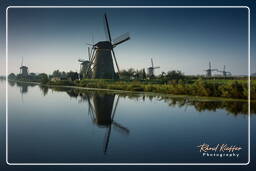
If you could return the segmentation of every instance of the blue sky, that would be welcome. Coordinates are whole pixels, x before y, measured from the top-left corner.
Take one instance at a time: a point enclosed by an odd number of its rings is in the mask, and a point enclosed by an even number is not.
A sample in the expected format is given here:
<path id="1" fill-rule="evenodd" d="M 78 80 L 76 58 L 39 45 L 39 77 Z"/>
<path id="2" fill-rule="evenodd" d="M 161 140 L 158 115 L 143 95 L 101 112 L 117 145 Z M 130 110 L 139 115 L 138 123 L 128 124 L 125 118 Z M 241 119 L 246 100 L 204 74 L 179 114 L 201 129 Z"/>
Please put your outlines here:
<path id="1" fill-rule="evenodd" d="M 227 69 L 236 75 L 247 74 L 248 54 L 247 50 L 248 46 L 248 22 L 247 24 L 248 10 L 244 8 L 229 9 L 225 8 L 217 9 L 213 8 L 201 9 L 203 8 L 190 9 L 186 8 L 150 9 L 141 8 L 137 9 L 90 9 L 86 8 L 74 9 L 10 8 L 9 13 L 9 72 L 13 72 L 17 73 L 23 56 L 24 62 L 29 68 L 30 72 L 42 72 L 51 73 L 53 70 L 58 69 L 67 71 L 72 70 L 74 71 L 79 70 L 79 63 L 76 61 L 80 58 L 87 58 L 87 43 L 92 42 L 92 33 L 94 38 L 94 42 L 105 40 L 103 21 L 103 14 L 107 12 L 110 24 L 112 36 L 114 38 L 126 32 L 130 33 L 131 39 L 115 48 L 118 62 L 121 69 L 126 69 L 131 67 L 140 69 L 148 67 L 150 63 L 150 58 L 153 58 L 155 65 L 162 67 L 157 72 L 172 70 L 180 70 L 186 74 L 190 75 L 195 74 L 204 74 L 203 70 L 208 67 L 208 62 L 211 61 L 214 68 L 222 69 L 225 63 Z"/>

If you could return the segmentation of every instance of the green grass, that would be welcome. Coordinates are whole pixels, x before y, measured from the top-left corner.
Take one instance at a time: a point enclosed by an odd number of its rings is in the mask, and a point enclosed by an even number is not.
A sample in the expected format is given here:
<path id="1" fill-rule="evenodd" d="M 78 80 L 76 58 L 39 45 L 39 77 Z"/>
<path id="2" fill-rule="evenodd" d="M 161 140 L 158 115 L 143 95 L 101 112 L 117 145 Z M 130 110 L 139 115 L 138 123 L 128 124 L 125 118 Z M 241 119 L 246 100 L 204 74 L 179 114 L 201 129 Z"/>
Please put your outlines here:
<path id="1" fill-rule="evenodd" d="M 62 86 L 76 86 L 90 88 L 95 88 L 116 90 L 120 90 L 138 92 L 149 92 L 174 95 L 187 95 L 196 96 L 213 97 L 217 97 L 237 99 L 248 99 L 248 81 L 244 79 L 243 80 L 235 79 L 231 80 L 219 79 L 202 79 L 195 79 L 171 80 L 167 81 L 159 80 L 123 80 L 101 79 L 87 79 L 72 81 L 68 80 L 54 81 L 50 81 L 45 84 L 51 85 Z M 256 100 L 256 80 L 251 80 L 251 100 Z"/>
<path id="2" fill-rule="evenodd" d="M 94 88 L 108 89 L 119 90 L 131 91 L 140 92 L 149 92 L 169 94 L 180 95 L 206 96 L 207 97 L 219 97 L 241 99 L 248 99 L 248 87 L 247 80 L 204 80 L 200 79 L 196 80 L 191 83 L 187 83 L 184 81 L 177 81 L 171 82 L 167 84 L 160 84 L 156 82 L 152 83 L 149 81 L 121 81 L 98 79 L 82 79 L 84 80 L 74 82 L 75 86 Z M 251 80 L 251 99 L 256 100 L 256 80 Z"/>

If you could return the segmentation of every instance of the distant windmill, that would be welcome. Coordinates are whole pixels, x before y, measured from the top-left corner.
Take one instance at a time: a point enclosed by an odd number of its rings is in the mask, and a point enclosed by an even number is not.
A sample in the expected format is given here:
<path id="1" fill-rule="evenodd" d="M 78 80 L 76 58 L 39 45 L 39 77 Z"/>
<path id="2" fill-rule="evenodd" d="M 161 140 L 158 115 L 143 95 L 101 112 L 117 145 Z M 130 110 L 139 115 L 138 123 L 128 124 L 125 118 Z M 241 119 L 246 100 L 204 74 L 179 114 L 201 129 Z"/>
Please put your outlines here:
<path id="1" fill-rule="evenodd" d="M 85 78 L 91 78 L 92 76 L 91 67 L 93 63 L 91 56 L 91 50 L 88 46 L 88 60 L 84 59 L 78 59 L 78 62 L 80 62 L 80 79 Z"/>
<path id="2" fill-rule="evenodd" d="M 22 59 L 20 69 L 20 74 L 24 77 L 28 76 L 28 67 L 24 65 L 23 64 L 23 56 Z"/>
<path id="3" fill-rule="evenodd" d="M 108 21 L 106 13 L 104 16 L 105 27 L 106 26 L 105 32 L 107 40 L 108 41 L 101 41 L 97 43 L 92 45 L 91 58 L 91 60 L 90 60 L 92 64 L 90 69 L 92 72 L 92 78 L 96 78 L 111 79 L 115 78 L 115 74 L 114 65 L 112 57 L 114 58 L 114 61 L 119 75 L 119 68 L 114 50 L 115 47 L 120 44 L 130 39 L 129 33 L 126 33 L 113 40 L 112 39 L 110 32 L 109 24 Z"/>
<path id="4" fill-rule="evenodd" d="M 211 77 L 212 75 L 213 70 L 214 71 L 218 71 L 218 69 L 212 69 L 211 66 L 211 62 L 209 62 L 209 68 L 207 70 L 203 70 L 206 71 L 206 75 L 207 77 Z"/>
<path id="5" fill-rule="evenodd" d="M 151 65 L 152 66 L 148 67 L 148 76 L 151 77 L 149 78 L 154 77 L 154 71 L 155 69 L 159 69 L 160 67 L 159 66 L 155 67 L 153 61 L 152 57 L 151 59 Z"/>
<path id="6" fill-rule="evenodd" d="M 223 71 L 218 70 L 218 72 L 221 72 L 222 73 L 224 77 L 231 76 L 231 72 L 227 71 L 226 70 L 226 66 L 224 64 Z"/>

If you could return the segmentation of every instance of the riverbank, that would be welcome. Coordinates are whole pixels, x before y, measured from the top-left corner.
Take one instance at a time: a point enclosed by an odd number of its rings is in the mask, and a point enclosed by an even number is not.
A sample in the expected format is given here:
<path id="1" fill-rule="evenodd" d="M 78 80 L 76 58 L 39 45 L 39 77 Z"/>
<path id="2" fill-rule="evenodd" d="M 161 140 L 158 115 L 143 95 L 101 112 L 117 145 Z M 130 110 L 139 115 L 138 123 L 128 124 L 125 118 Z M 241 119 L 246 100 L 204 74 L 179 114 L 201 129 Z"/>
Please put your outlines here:
<path id="1" fill-rule="evenodd" d="M 191 83 L 179 82 L 175 82 L 167 84 L 152 83 L 140 81 L 120 81 L 110 80 L 85 79 L 81 80 L 71 81 L 66 80 L 58 81 L 50 81 L 44 84 L 37 82 L 30 82 L 31 83 L 43 85 L 51 87 L 60 87 L 75 88 L 91 90 L 113 91 L 120 92 L 147 93 L 152 93 L 162 95 L 189 96 L 198 97 L 214 98 L 220 98 L 236 100 L 243 100 L 243 101 L 248 99 L 248 85 L 246 80 L 197 80 Z M 251 83 L 251 100 L 256 100 L 256 82 L 254 79 Z M 28 82 L 30 81 L 22 81 L 24 82 Z"/>

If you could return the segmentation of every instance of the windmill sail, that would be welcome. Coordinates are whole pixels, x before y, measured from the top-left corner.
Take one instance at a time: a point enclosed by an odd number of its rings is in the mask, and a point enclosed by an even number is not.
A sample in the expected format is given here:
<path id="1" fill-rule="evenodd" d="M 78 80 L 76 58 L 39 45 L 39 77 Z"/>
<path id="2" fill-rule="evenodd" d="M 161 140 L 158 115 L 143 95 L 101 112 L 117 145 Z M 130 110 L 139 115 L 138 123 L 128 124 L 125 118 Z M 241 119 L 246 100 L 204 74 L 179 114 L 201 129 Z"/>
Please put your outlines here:
<path id="1" fill-rule="evenodd" d="M 109 24 L 108 23 L 107 14 L 104 15 L 105 25 L 105 33 L 106 37 L 109 42 L 112 42 L 110 31 Z"/>
<path id="2" fill-rule="evenodd" d="M 127 33 L 129 32 L 125 33 L 118 37 L 113 40 L 113 46 L 117 46 L 117 45 L 122 43 L 130 39 L 129 33 Z"/>

